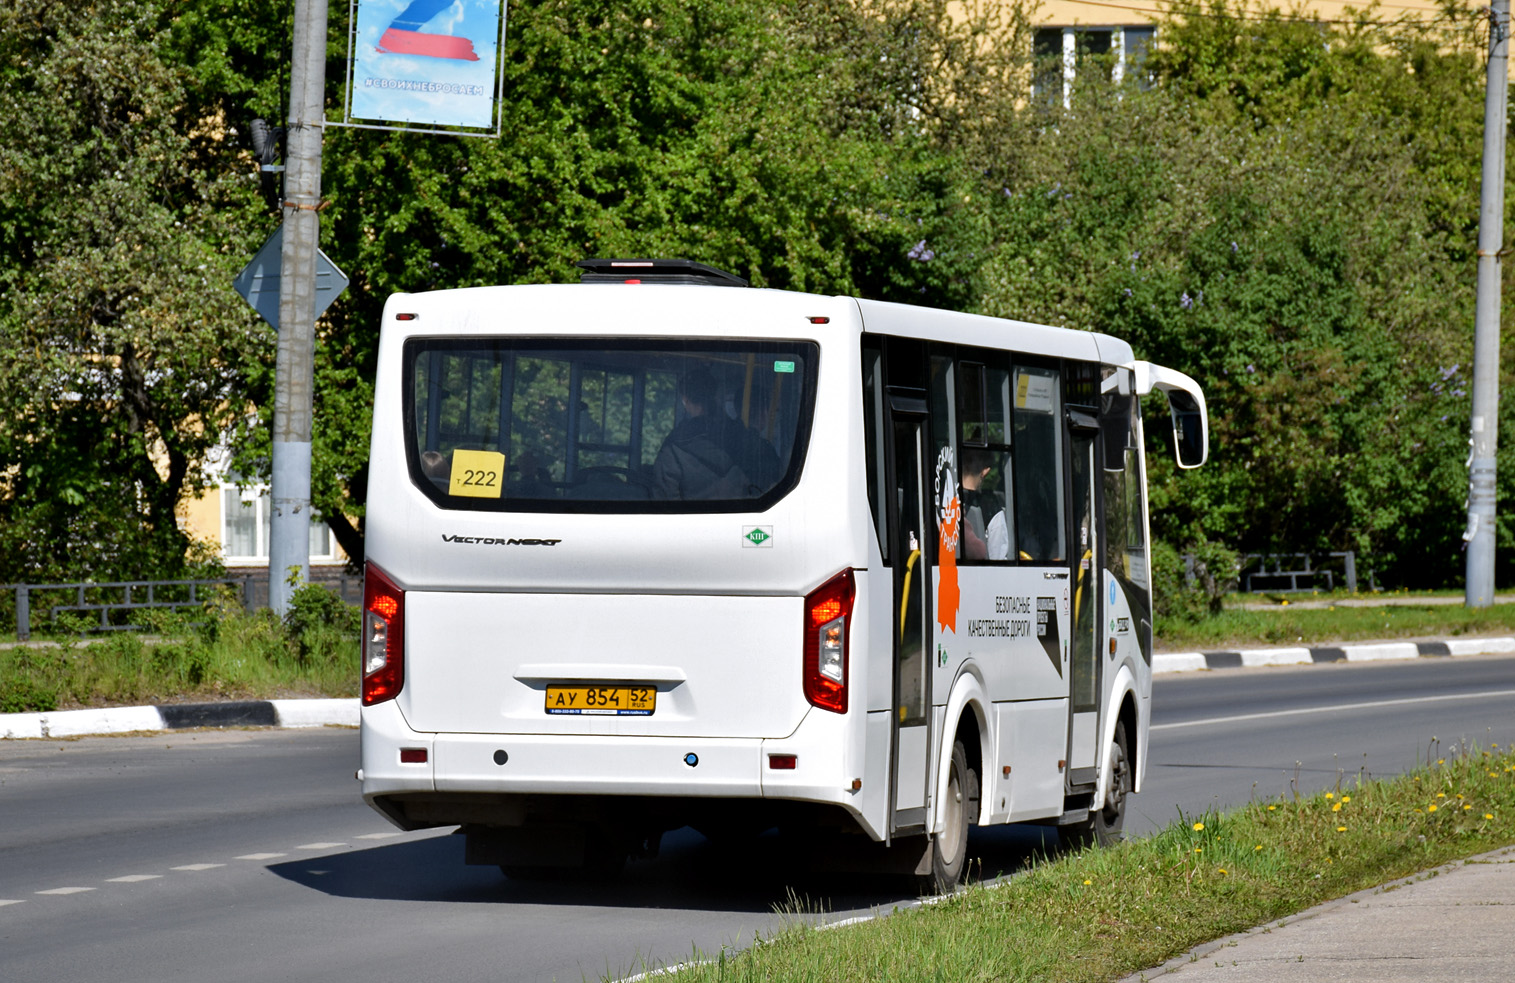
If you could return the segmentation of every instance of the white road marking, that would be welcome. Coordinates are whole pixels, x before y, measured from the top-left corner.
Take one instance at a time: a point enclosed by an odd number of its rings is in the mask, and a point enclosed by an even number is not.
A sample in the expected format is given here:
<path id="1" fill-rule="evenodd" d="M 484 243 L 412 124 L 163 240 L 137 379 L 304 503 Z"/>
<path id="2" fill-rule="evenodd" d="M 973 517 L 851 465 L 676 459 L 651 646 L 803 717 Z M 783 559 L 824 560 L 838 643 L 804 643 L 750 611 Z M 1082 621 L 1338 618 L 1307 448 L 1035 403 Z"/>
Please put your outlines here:
<path id="1" fill-rule="evenodd" d="M 69 895 L 93 891 L 98 889 L 93 887 L 71 886 L 51 889 L 34 892 L 39 895 Z"/>
<path id="2" fill-rule="evenodd" d="M 302 850 L 323 850 L 334 849 L 347 846 L 347 843 L 333 842 L 319 842 L 306 844 L 295 847 L 295 849 Z"/>
<path id="3" fill-rule="evenodd" d="M 0 899 L 0 907 L 11 905 L 24 903 L 24 899 L 15 900 L 9 899 Z"/>
<path id="4" fill-rule="evenodd" d="M 107 883 L 135 883 L 155 879 L 159 879 L 163 875 L 149 874 L 136 874 L 107 879 Z"/>
<path id="5" fill-rule="evenodd" d="M 173 867 L 172 870 L 195 872 L 217 868 L 226 866 L 225 864 L 215 863 L 200 863 Z"/>
<path id="6" fill-rule="evenodd" d="M 379 840 L 397 837 L 403 835 L 399 832 L 382 832 L 378 833 L 362 834 L 355 837 L 355 839 L 372 840 Z"/>
<path id="7" fill-rule="evenodd" d="M 1459 694 L 1367 702 L 1239 715 L 1156 725 L 1151 725 L 1150 730 L 1155 731 L 1233 723 L 1243 721 L 1277 718 L 1289 716 L 1328 713 L 1338 713 L 1356 710 L 1429 703 L 1476 700 L 1515 696 L 1515 690 L 1499 690 L 1476 693 Z"/>
<path id="8" fill-rule="evenodd" d="M 255 853 L 238 856 L 234 858 L 240 860 L 259 861 L 277 858 L 287 856 L 287 853 L 275 852 L 266 852 L 262 853 Z"/>

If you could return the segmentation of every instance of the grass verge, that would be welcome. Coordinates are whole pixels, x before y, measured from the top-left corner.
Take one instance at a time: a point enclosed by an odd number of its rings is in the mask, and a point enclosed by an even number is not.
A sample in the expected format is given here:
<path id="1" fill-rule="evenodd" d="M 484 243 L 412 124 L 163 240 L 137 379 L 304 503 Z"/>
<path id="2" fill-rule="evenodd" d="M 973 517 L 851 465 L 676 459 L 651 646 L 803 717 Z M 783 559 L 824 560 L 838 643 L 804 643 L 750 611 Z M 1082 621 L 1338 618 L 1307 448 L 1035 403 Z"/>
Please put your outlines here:
<path id="1" fill-rule="evenodd" d="M 308 585 L 297 590 L 288 616 L 282 621 L 269 610 L 246 613 L 229 597 L 216 600 L 193 619 L 156 612 L 150 637 L 121 631 L 102 637 L 65 636 L 54 643 L 19 645 L 0 650 L 0 713 L 55 711 L 79 707 L 302 696 L 356 696 L 359 653 L 357 611 L 320 586 Z"/>
<path id="2" fill-rule="evenodd" d="M 1280 645 L 1334 644 L 1338 642 L 1420 637 L 1449 638 L 1466 635 L 1515 634 L 1515 604 L 1494 605 L 1474 610 L 1458 605 L 1400 604 L 1392 606 L 1356 607 L 1337 605 L 1315 608 L 1284 606 L 1270 610 L 1228 610 L 1197 622 L 1159 621 L 1157 633 L 1160 650 L 1174 651 L 1230 649 Z"/>
<path id="3" fill-rule="evenodd" d="M 797 923 L 763 945 L 659 978 L 674 981 L 809 981 L 1114 980 L 1158 965 L 1205 942 L 1271 922 L 1322 902 L 1515 842 L 1515 754 L 1496 746 L 1462 749 L 1398 779 L 1353 781 L 1316 796 L 1261 801 L 1225 815 L 1186 816 L 1152 837 L 1043 862 L 998 888 L 972 887 L 937 904 L 834 931 L 820 931 Z"/>

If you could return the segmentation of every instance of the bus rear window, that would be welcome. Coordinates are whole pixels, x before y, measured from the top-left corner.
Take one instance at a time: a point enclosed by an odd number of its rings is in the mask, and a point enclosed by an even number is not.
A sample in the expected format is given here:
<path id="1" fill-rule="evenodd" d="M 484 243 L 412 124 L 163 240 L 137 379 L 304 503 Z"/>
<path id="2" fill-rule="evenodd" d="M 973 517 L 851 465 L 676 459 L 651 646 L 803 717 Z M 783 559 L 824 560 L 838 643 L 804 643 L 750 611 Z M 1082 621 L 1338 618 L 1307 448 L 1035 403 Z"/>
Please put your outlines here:
<path id="1" fill-rule="evenodd" d="M 599 339 L 411 339 L 405 346 L 407 454 L 412 478 L 433 501 L 446 508 L 506 511 L 694 512 L 762 510 L 781 498 L 796 482 L 809 434 L 818 351 L 812 342 L 736 342 Z"/>

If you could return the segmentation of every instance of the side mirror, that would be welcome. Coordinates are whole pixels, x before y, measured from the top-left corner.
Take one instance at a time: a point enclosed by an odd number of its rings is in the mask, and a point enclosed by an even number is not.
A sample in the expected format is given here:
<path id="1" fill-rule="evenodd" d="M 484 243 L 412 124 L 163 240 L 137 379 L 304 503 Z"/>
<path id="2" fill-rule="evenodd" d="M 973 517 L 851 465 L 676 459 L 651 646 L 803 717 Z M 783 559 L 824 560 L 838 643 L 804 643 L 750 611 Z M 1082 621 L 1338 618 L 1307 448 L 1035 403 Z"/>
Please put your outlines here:
<path id="1" fill-rule="evenodd" d="M 1147 362 L 1137 362 L 1133 365 L 1137 382 L 1136 388 L 1139 395 L 1146 395 L 1155 389 L 1163 391 L 1169 402 L 1173 426 L 1175 454 L 1179 468 L 1190 469 L 1201 467 L 1208 458 L 1208 421 L 1206 404 L 1202 390 L 1194 380 L 1181 372 Z"/>
<path id="2" fill-rule="evenodd" d="M 1187 392 L 1180 390 L 1171 390 L 1166 393 L 1170 405 L 1174 434 L 1175 452 L 1179 466 L 1187 469 L 1200 467 L 1207 460 L 1207 429 L 1204 408 Z"/>

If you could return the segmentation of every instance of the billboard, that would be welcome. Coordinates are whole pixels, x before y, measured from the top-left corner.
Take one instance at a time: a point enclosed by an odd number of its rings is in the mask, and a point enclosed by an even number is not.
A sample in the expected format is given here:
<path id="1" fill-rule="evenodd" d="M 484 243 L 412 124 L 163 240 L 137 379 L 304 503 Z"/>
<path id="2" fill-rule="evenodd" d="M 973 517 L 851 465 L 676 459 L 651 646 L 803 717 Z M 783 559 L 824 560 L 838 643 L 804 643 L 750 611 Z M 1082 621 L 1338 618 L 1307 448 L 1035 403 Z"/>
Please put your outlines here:
<path id="1" fill-rule="evenodd" d="M 504 35 L 504 0 L 357 0 L 353 20 L 349 69 L 347 123 L 361 125 L 360 121 L 487 129 L 496 127 L 501 43 Z"/>

